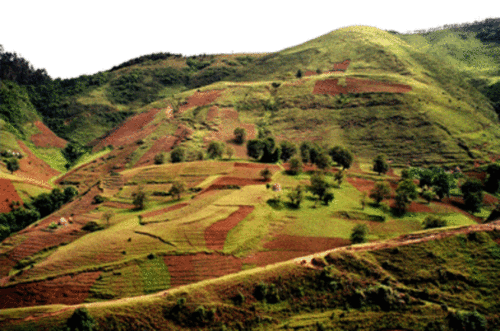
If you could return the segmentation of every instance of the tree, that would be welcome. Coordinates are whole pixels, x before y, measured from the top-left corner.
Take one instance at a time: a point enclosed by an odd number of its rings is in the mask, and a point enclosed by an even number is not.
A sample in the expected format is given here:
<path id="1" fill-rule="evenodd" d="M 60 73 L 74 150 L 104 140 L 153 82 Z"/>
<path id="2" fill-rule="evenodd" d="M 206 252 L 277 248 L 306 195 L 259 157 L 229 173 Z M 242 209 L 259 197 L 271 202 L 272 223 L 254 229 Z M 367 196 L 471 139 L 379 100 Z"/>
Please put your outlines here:
<path id="1" fill-rule="evenodd" d="M 225 151 L 225 146 L 224 142 L 218 141 L 211 141 L 207 149 L 207 154 L 210 159 L 220 158 L 224 155 Z"/>
<path id="2" fill-rule="evenodd" d="M 71 186 L 69 186 L 65 188 L 63 192 L 64 196 L 64 203 L 66 203 L 70 201 L 75 197 L 78 195 L 78 191 L 75 187 Z"/>
<path id="3" fill-rule="evenodd" d="M 87 148 L 78 143 L 73 142 L 69 142 L 66 146 L 62 151 L 63 156 L 65 157 L 68 162 L 66 165 L 66 168 L 70 168 L 82 155 L 86 153 L 87 149 Z"/>
<path id="4" fill-rule="evenodd" d="M 165 160 L 165 154 L 162 152 L 159 153 L 154 156 L 154 164 L 159 165 L 164 164 Z"/>
<path id="5" fill-rule="evenodd" d="M 233 132 L 235 137 L 234 139 L 235 143 L 240 144 L 240 145 L 244 143 L 246 139 L 246 131 L 244 128 L 238 127 Z"/>
<path id="6" fill-rule="evenodd" d="M 325 152 L 324 152 L 316 156 L 315 157 L 315 162 L 314 162 L 318 168 L 323 170 L 328 168 L 331 166 L 332 160 L 330 156 Z"/>
<path id="7" fill-rule="evenodd" d="M 297 79 L 298 78 L 302 78 L 303 75 L 301 69 L 299 69 L 296 74 Z"/>
<path id="8" fill-rule="evenodd" d="M 281 154 L 281 149 L 277 145 L 275 140 L 274 137 L 269 137 L 262 139 L 263 145 L 263 153 L 259 161 L 265 163 L 274 163 L 278 161 L 279 161 Z"/>
<path id="9" fill-rule="evenodd" d="M 310 178 L 311 185 L 309 187 L 309 191 L 314 195 L 318 196 L 318 200 L 323 201 L 323 199 L 325 195 L 328 191 L 331 186 L 331 185 L 327 180 L 324 175 L 319 173 L 314 173 Z"/>
<path id="10" fill-rule="evenodd" d="M 262 176 L 264 181 L 268 181 L 272 176 L 272 172 L 269 170 L 270 169 L 266 167 L 266 168 L 260 171 L 260 175 Z"/>
<path id="11" fill-rule="evenodd" d="M 102 218 L 106 221 L 108 228 L 110 224 L 110 220 L 114 217 L 114 215 L 113 211 L 109 210 L 105 212 L 102 217 Z"/>
<path id="12" fill-rule="evenodd" d="M 453 180 L 452 176 L 444 172 L 440 172 L 434 177 L 432 181 L 432 185 L 436 194 L 439 198 L 440 200 L 449 195 Z"/>
<path id="13" fill-rule="evenodd" d="M 433 200 L 434 200 L 436 196 L 437 196 L 435 192 L 430 189 L 428 189 L 423 191 L 422 196 L 427 202 L 428 204 Z"/>
<path id="14" fill-rule="evenodd" d="M 328 191 L 323 195 L 322 200 L 322 201 L 326 206 L 330 205 L 328 204 L 334 200 L 334 196 L 333 192 L 329 191 Z"/>
<path id="15" fill-rule="evenodd" d="M 281 161 L 282 159 L 285 163 L 286 162 L 297 153 L 297 147 L 294 143 L 287 141 L 282 141 L 280 142 L 281 156 Z"/>
<path id="16" fill-rule="evenodd" d="M 350 236 L 350 239 L 353 244 L 357 244 L 366 242 L 366 237 L 368 233 L 368 227 L 364 224 L 359 224 L 354 227 L 354 228 Z"/>
<path id="17" fill-rule="evenodd" d="M 336 172 L 334 176 L 334 178 L 337 182 L 339 186 L 341 185 L 344 179 L 345 175 L 343 170 L 339 170 L 341 171 Z"/>
<path id="18" fill-rule="evenodd" d="M 177 146 L 172 150 L 170 154 L 172 164 L 173 163 L 175 163 L 184 162 L 186 158 L 186 152 L 184 148 L 179 146 Z"/>
<path id="19" fill-rule="evenodd" d="M 232 159 L 232 158 L 235 153 L 235 149 L 231 146 L 227 145 L 225 149 L 226 149 L 226 154 L 229 160 Z"/>
<path id="20" fill-rule="evenodd" d="M 406 179 L 400 182 L 396 190 L 396 198 L 395 196 L 396 204 L 396 208 L 402 212 L 405 212 L 408 207 L 411 203 L 412 200 L 416 199 L 418 195 L 417 186 L 412 180 Z"/>
<path id="21" fill-rule="evenodd" d="M 464 202 L 466 209 L 472 212 L 478 212 L 482 204 L 483 198 L 483 190 L 482 192 L 483 187 L 482 183 L 476 179 L 469 179 L 461 186 L 461 190 L 463 194 Z"/>
<path id="22" fill-rule="evenodd" d="M 73 313 L 69 319 L 68 319 L 66 324 L 70 331 L 90 331 L 97 330 L 97 324 L 93 317 L 91 316 L 86 308 L 77 308 Z"/>
<path id="23" fill-rule="evenodd" d="M 144 209 L 145 205 L 146 197 L 147 199 L 146 194 L 143 190 L 142 187 L 139 187 L 137 191 L 132 195 L 133 197 L 133 204 L 135 207 L 135 209 L 139 209 L 140 210 Z"/>
<path id="24" fill-rule="evenodd" d="M 303 186 L 299 185 L 297 185 L 292 191 L 287 194 L 288 198 L 289 198 L 291 203 L 295 208 L 299 208 L 304 196 L 304 191 Z"/>
<path id="25" fill-rule="evenodd" d="M 430 215 L 426 217 L 422 224 L 424 228 L 424 229 L 437 228 L 441 227 L 445 227 L 447 224 L 446 220 L 443 219 L 434 215 Z"/>
<path id="26" fill-rule="evenodd" d="M 252 158 L 258 160 L 262 157 L 263 152 L 264 148 L 264 144 L 262 140 L 258 139 L 247 140 L 247 155 Z"/>
<path id="27" fill-rule="evenodd" d="M 487 172 L 488 176 L 485 183 L 485 188 L 488 192 L 492 193 L 496 193 L 499 190 L 500 186 L 500 164 L 496 163 L 491 163 L 493 164 L 488 165 L 486 172 Z"/>
<path id="28" fill-rule="evenodd" d="M 333 161 L 335 162 L 344 169 L 349 169 L 352 164 L 353 160 L 353 156 L 351 152 L 345 148 L 340 146 L 336 146 L 329 150 L 329 153 Z"/>
<path id="29" fill-rule="evenodd" d="M 303 166 L 303 164 L 300 158 L 296 157 L 294 157 L 290 159 L 289 164 L 289 170 L 286 172 L 291 175 L 296 175 L 302 172 Z"/>
<path id="30" fill-rule="evenodd" d="M 374 187 L 370 192 L 369 197 L 372 199 L 379 205 L 382 200 L 390 198 L 391 190 L 389 184 L 386 182 L 377 182 Z"/>
<path id="31" fill-rule="evenodd" d="M 301 159 L 303 163 L 306 163 L 310 162 L 310 150 L 312 145 L 311 142 L 308 141 L 304 141 L 300 146 L 300 153 Z"/>
<path id="32" fill-rule="evenodd" d="M 184 182 L 180 181 L 174 181 L 168 193 L 173 197 L 177 197 L 177 200 L 180 200 L 181 196 L 181 194 L 185 192 L 186 191 L 186 187 Z"/>
<path id="33" fill-rule="evenodd" d="M 384 154 L 379 154 L 374 160 L 373 166 L 373 170 L 379 174 L 380 176 L 383 172 L 385 174 L 389 169 L 389 165 Z"/>
<path id="34" fill-rule="evenodd" d="M 20 166 L 18 160 L 15 158 L 10 158 L 6 161 L 7 171 L 8 169 L 11 173 L 12 175 L 15 171 L 19 170 Z"/>

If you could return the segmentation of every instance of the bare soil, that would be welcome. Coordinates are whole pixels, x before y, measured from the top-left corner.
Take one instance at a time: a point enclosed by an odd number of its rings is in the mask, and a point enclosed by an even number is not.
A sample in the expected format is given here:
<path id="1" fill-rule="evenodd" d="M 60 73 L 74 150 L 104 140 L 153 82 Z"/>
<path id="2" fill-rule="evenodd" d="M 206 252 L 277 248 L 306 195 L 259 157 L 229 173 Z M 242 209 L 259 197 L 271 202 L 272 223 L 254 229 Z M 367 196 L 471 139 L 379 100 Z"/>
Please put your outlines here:
<path id="1" fill-rule="evenodd" d="M 0 178 L 0 213 L 7 213 L 11 211 L 11 207 L 10 206 L 11 202 L 16 201 L 23 203 L 21 197 L 19 196 L 12 183 L 9 179 L 4 179 Z"/>
<path id="2" fill-rule="evenodd" d="M 338 85 L 339 79 L 329 79 L 316 82 L 313 92 L 313 94 L 325 94 L 332 95 L 362 93 L 405 93 L 411 91 L 411 86 L 400 84 L 382 82 L 370 80 L 347 77 L 345 86 Z"/>
<path id="3" fill-rule="evenodd" d="M 187 110 L 194 107 L 208 105 L 212 103 L 217 100 L 217 99 L 221 94 L 223 90 L 209 90 L 211 91 L 196 92 L 191 96 L 187 100 L 184 104 L 179 107 L 179 113 L 182 113 Z"/>
<path id="4" fill-rule="evenodd" d="M 254 210 L 254 206 L 239 206 L 239 209 L 231 214 L 224 220 L 219 221 L 213 224 L 205 230 L 204 236 L 206 245 L 209 249 L 218 250 L 223 250 L 225 241 L 228 233 L 233 228 L 241 221 L 245 218 Z"/>
<path id="5" fill-rule="evenodd" d="M 39 130 L 41 132 L 31 136 L 31 141 L 38 147 L 52 147 L 63 148 L 67 145 L 67 141 L 59 137 L 47 127 L 41 121 L 37 121 L 33 123 Z"/>
<path id="6" fill-rule="evenodd" d="M 20 166 L 19 170 L 15 172 L 16 175 L 27 179 L 31 179 L 39 183 L 45 183 L 45 186 L 49 188 L 52 186 L 46 184 L 51 178 L 59 174 L 59 172 L 50 167 L 46 162 L 42 160 L 35 156 L 27 146 L 20 140 L 17 140 L 18 144 L 21 148 L 23 152 L 24 157 L 19 161 Z"/>

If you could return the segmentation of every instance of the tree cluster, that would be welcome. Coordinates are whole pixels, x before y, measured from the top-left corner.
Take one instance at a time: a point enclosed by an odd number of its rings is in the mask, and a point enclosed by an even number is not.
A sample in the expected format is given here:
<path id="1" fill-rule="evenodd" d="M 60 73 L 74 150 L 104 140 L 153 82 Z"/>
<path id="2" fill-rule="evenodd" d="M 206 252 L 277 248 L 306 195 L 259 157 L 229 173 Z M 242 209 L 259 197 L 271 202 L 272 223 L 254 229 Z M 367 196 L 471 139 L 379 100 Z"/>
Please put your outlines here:
<path id="1" fill-rule="evenodd" d="M 62 205 L 72 200 L 79 192 L 73 187 L 69 186 L 62 190 L 58 188 L 53 189 L 50 193 L 43 193 L 34 198 L 29 203 L 25 203 L 22 207 L 14 209 L 14 210 L 8 213 L 0 213 L 0 240 L 2 240 L 10 235 L 11 233 L 19 231 L 27 226 L 61 208 Z"/>

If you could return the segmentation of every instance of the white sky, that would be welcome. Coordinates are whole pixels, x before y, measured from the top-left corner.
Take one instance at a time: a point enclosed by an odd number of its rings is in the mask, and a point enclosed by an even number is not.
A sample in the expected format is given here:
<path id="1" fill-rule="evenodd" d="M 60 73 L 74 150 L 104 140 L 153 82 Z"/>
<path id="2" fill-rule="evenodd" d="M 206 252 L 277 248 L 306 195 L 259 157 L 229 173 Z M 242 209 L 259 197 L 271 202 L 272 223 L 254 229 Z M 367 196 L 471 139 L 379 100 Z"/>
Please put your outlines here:
<path id="1" fill-rule="evenodd" d="M 15 52 L 28 60 L 36 68 L 45 68 L 52 78 L 66 78 L 103 71 L 135 57 L 156 52 L 180 53 L 185 55 L 250 52 L 254 53 L 278 51 L 291 46 L 297 45 L 341 27 L 353 25 L 369 25 L 382 29 L 404 32 L 441 26 L 447 24 L 471 22 L 500 16 L 500 0 L 455 1 L 439 0 L 402 1 L 384 0 L 302 1 L 246 0 L 242 1 L 214 0 L 197 1 L 179 0 L 143 0 L 139 1 L 91 0 L 84 1 L 54 0 L 0 0 L 0 43 L 6 51 Z"/>

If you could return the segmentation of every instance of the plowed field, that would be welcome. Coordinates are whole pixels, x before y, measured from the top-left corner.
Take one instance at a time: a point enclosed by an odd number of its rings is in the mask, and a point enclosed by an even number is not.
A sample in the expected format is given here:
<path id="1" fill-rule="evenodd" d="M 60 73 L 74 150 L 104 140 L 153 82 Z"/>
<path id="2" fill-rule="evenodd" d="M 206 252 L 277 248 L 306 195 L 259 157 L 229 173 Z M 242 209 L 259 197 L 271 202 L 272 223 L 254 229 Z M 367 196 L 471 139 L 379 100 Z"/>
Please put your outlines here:
<path id="1" fill-rule="evenodd" d="M 405 93 L 412 90 L 411 86 L 400 84 L 390 83 L 361 79 L 347 77 L 345 86 L 339 84 L 339 79 L 329 79 L 316 82 L 313 92 L 313 94 L 325 94 L 332 95 L 343 94 L 366 93 Z"/>
<path id="2" fill-rule="evenodd" d="M 223 90 L 209 90 L 211 91 L 196 92 L 191 96 L 187 99 L 186 103 L 179 107 L 179 114 L 191 108 L 199 106 L 203 106 L 208 105 L 214 102 L 221 94 Z"/>
<path id="3" fill-rule="evenodd" d="M 24 157 L 19 161 L 20 168 L 15 174 L 19 176 L 27 179 L 31 179 L 37 183 L 45 183 L 51 178 L 59 174 L 59 172 L 53 169 L 44 161 L 35 156 L 31 151 L 22 141 L 18 140 L 18 145 L 22 148 Z M 50 187 L 47 183 L 45 186 Z"/>
<path id="4" fill-rule="evenodd" d="M 227 218 L 223 220 L 216 222 L 206 229 L 204 234 L 206 245 L 209 249 L 218 250 L 222 250 L 228 233 L 234 227 L 254 210 L 254 206 L 240 206 L 238 210 L 233 213 Z"/>
<path id="5" fill-rule="evenodd" d="M 67 145 L 67 141 L 59 137 L 47 127 L 40 121 L 37 121 L 33 123 L 40 131 L 40 133 L 35 134 L 31 136 L 31 140 L 36 146 L 41 147 L 52 147 L 63 148 Z"/>
<path id="6" fill-rule="evenodd" d="M 4 179 L 0 178 L 0 213 L 7 213 L 11 211 L 10 204 L 13 201 L 18 201 L 22 203 L 22 200 L 15 189 L 12 183 L 9 179 Z"/>

